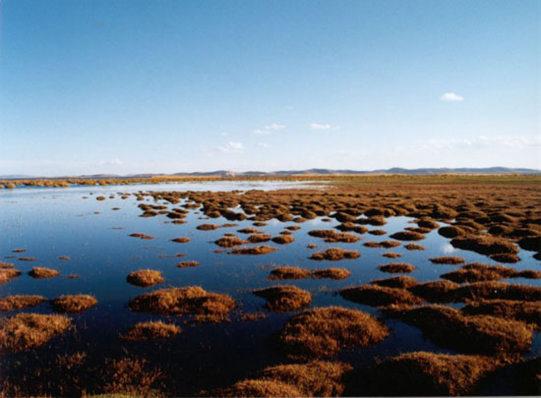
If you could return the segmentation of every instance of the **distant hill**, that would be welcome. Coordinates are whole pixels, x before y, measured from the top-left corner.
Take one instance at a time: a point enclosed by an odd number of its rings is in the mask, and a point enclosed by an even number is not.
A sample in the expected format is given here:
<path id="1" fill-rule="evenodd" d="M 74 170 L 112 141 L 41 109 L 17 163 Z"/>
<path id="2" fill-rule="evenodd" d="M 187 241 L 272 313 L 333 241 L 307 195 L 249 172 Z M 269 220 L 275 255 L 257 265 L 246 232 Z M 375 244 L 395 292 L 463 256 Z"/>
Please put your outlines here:
<path id="1" fill-rule="evenodd" d="M 410 169 L 395 167 L 393 168 L 372 170 L 328 169 L 317 168 L 301 170 L 280 170 L 271 172 L 255 171 L 237 172 L 225 170 L 218 170 L 206 172 L 181 172 L 172 174 L 154 173 L 145 173 L 122 176 L 111 174 L 104 174 L 73 176 L 69 177 L 73 178 L 103 179 L 126 178 L 146 178 L 163 176 L 224 177 L 230 177 L 234 176 L 238 177 L 277 176 L 312 175 L 349 175 L 382 174 L 423 175 L 446 174 L 541 174 L 541 170 L 526 168 L 513 168 L 499 167 L 477 168 L 422 168 Z M 17 175 L 0 175 L 0 179 L 24 179 L 41 178 L 37 176 Z M 54 177 L 57 178 L 66 178 L 64 177 Z"/>

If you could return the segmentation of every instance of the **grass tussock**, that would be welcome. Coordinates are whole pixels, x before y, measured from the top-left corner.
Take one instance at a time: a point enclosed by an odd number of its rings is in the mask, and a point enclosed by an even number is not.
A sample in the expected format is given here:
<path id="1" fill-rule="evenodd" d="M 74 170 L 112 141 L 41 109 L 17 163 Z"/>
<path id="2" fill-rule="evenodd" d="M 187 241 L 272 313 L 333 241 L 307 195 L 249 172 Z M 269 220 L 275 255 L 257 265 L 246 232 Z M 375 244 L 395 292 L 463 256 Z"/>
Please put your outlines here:
<path id="1" fill-rule="evenodd" d="M 148 397 L 155 396 L 159 396 L 158 392 L 165 375 L 159 368 L 151 365 L 147 360 L 138 358 L 126 357 L 125 358 L 115 359 L 107 361 L 100 376 L 102 389 L 106 397 L 138 397 L 143 396 Z"/>
<path id="2" fill-rule="evenodd" d="M 382 265 L 378 267 L 379 270 L 383 272 L 390 273 L 409 273 L 413 272 L 416 268 L 414 265 L 407 263 L 390 263 L 388 264 Z"/>
<path id="3" fill-rule="evenodd" d="M 186 243 L 190 242 L 191 239 L 188 237 L 178 237 L 173 239 L 170 241 L 177 243 Z"/>
<path id="4" fill-rule="evenodd" d="M 440 277 L 459 283 L 469 283 L 483 281 L 495 281 L 503 278 L 526 277 L 531 277 L 532 279 L 541 278 L 541 272 L 537 271 L 518 271 L 512 268 L 503 266 L 495 266 L 476 263 L 470 263 L 455 271 L 444 274 Z"/>
<path id="5" fill-rule="evenodd" d="M 165 339 L 173 337 L 177 335 L 181 332 L 181 328 L 176 325 L 159 321 L 151 321 L 147 322 L 141 322 L 136 324 L 132 327 L 124 334 L 120 336 L 122 340 L 133 341 L 151 341 Z"/>
<path id="6" fill-rule="evenodd" d="M 253 243 L 258 243 L 267 242 L 271 240 L 271 236 L 272 235 L 259 233 L 260 234 L 253 234 L 248 237 L 248 242 Z"/>
<path id="7" fill-rule="evenodd" d="M 392 259 L 401 258 L 402 256 L 401 254 L 393 252 L 386 252 L 388 253 L 383 253 L 382 256 L 388 258 Z"/>
<path id="8" fill-rule="evenodd" d="M 169 315 L 182 315 L 193 316 L 194 320 L 204 322 L 220 322 L 228 319 L 229 312 L 235 307 L 236 303 L 230 296 L 222 294 L 208 292 L 199 286 L 192 286 L 180 288 L 167 288 L 144 294 L 133 299 L 129 303 L 130 309 L 140 312 L 145 312 Z"/>
<path id="9" fill-rule="evenodd" d="M 341 290 L 340 295 L 346 299 L 354 302 L 374 306 L 384 306 L 394 304 L 419 304 L 423 301 L 407 290 L 401 288 L 389 287 L 378 285 L 360 285 L 362 286 L 349 287 Z"/>
<path id="10" fill-rule="evenodd" d="M 153 236 L 142 233 L 133 233 L 128 236 L 144 240 L 153 240 L 154 238 Z"/>
<path id="11" fill-rule="evenodd" d="M 324 239 L 325 242 L 334 243 L 338 242 L 347 243 L 354 243 L 360 240 L 360 238 L 354 234 L 343 232 L 337 232 L 334 230 L 313 230 L 308 232 L 308 235 L 315 237 Z"/>
<path id="12" fill-rule="evenodd" d="M 54 309 L 59 312 L 74 313 L 78 313 L 86 310 L 93 307 L 97 304 L 97 300 L 94 296 L 85 294 L 79 294 L 75 295 L 64 295 L 54 299 L 51 303 Z"/>
<path id="13" fill-rule="evenodd" d="M 221 226 L 214 224 L 201 224 L 197 226 L 196 229 L 203 231 L 209 231 L 218 229 Z"/>
<path id="14" fill-rule="evenodd" d="M 0 284 L 2 284 L 8 282 L 14 278 L 19 276 L 21 275 L 21 271 L 14 269 L 11 268 L 7 269 L 0 269 Z"/>
<path id="15" fill-rule="evenodd" d="M 330 248 L 321 252 L 317 252 L 311 255 L 310 259 L 318 261 L 326 260 L 333 261 L 337 261 L 345 259 L 355 259 L 360 257 L 360 252 L 356 250 L 349 250 L 338 248 Z"/>
<path id="16" fill-rule="evenodd" d="M 421 233 L 412 231 L 400 231 L 390 235 L 391 238 L 402 241 L 416 241 L 421 240 L 425 238 L 425 235 Z"/>
<path id="17" fill-rule="evenodd" d="M 408 289 L 417 296 L 421 297 L 426 300 L 430 302 L 440 303 L 441 302 L 449 302 L 453 301 L 456 290 L 459 286 L 457 283 L 447 280 L 439 280 L 435 281 L 431 281 L 417 284 Z"/>
<path id="18" fill-rule="evenodd" d="M 379 363 L 372 368 L 368 376 L 369 391 L 378 395 L 401 396 L 456 396 L 474 394 L 476 388 L 485 375 L 498 367 L 497 361 L 485 356 L 439 354 L 427 352 L 411 352 L 388 358 Z"/>
<path id="19" fill-rule="evenodd" d="M 57 270 L 45 267 L 33 267 L 29 272 L 28 274 L 32 277 L 37 279 L 41 279 L 52 278 L 57 276 L 60 274 Z"/>
<path id="20" fill-rule="evenodd" d="M 429 259 L 433 264 L 437 264 L 444 265 L 442 264 L 449 265 L 455 265 L 464 264 L 465 262 L 464 258 L 456 256 L 441 256 L 439 257 L 434 257 Z"/>
<path id="21" fill-rule="evenodd" d="M 384 279 L 380 279 L 371 281 L 370 284 L 385 287 L 397 288 L 406 289 L 417 285 L 417 281 L 415 278 L 408 276 L 398 276 L 396 277 L 388 278 Z"/>
<path id="22" fill-rule="evenodd" d="M 311 274 L 310 270 L 298 267 L 292 266 L 283 266 L 272 269 L 270 272 L 268 279 L 272 280 L 303 279 L 310 278 Z"/>
<path id="23" fill-rule="evenodd" d="M 439 305 L 432 305 L 421 307 L 412 308 L 402 307 L 387 307 L 386 312 L 420 328 L 426 337 L 443 346 L 471 353 L 478 353 L 492 355 L 505 355 L 525 352 L 530 349 L 533 337 L 532 328 L 527 324 L 523 322 L 485 315 L 464 315 L 459 311 L 453 308 Z"/>
<path id="24" fill-rule="evenodd" d="M 15 352 L 29 350 L 44 345 L 54 337 L 65 332 L 70 328 L 71 322 L 69 318 L 63 315 L 49 315 L 29 313 L 21 313 L 9 318 L 0 321 L 0 349 L 10 352 Z"/>
<path id="25" fill-rule="evenodd" d="M 451 245 L 457 248 L 476 252 L 485 255 L 502 254 L 518 254 L 518 249 L 516 245 L 508 240 L 503 238 L 496 237 L 489 235 L 475 235 L 473 236 L 457 237 L 451 240 Z"/>
<path id="26" fill-rule="evenodd" d="M 12 263 L 0 261 L 0 270 L 6 269 L 10 269 L 14 268 L 14 264 Z"/>
<path id="27" fill-rule="evenodd" d="M 288 354 L 294 357 L 327 357 L 335 355 L 344 348 L 357 347 L 363 348 L 380 342 L 388 335 L 389 331 L 384 325 L 370 315 L 361 311 L 339 307 L 323 307 L 305 311 L 291 319 L 284 327 L 280 336 L 280 340 Z"/>
<path id="28" fill-rule="evenodd" d="M 317 279 L 328 279 L 339 280 L 348 278 L 352 274 L 348 269 L 332 267 L 332 268 L 313 270 L 311 274 L 312 278 Z"/>
<path id="29" fill-rule="evenodd" d="M 420 251 L 425 250 L 425 247 L 421 245 L 412 243 L 409 243 L 404 246 L 407 250 L 412 251 Z"/>
<path id="30" fill-rule="evenodd" d="M 266 306 L 270 311 L 284 312 L 293 311 L 304 307 L 310 304 L 312 299 L 310 292 L 291 285 L 280 285 L 278 286 L 274 286 L 267 288 L 254 290 L 253 293 L 257 296 L 261 297 L 267 300 Z"/>
<path id="31" fill-rule="evenodd" d="M 279 235 L 272 238 L 272 240 L 274 243 L 281 244 L 289 244 L 295 241 L 294 236 L 285 234 L 286 235 Z"/>
<path id="32" fill-rule="evenodd" d="M 176 267 L 177 266 L 179 268 L 188 268 L 195 267 L 199 266 L 200 263 L 199 262 L 194 260 L 189 260 L 191 261 L 185 261 L 177 263 Z"/>
<path id="33" fill-rule="evenodd" d="M 497 300 L 489 300 L 469 301 L 461 310 L 464 314 L 471 315 L 490 315 L 508 319 L 513 319 L 525 322 L 532 325 L 537 329 L 541 329 L 541 301 L 530 302 L 509 300 Z"/>
<path id="34" fill-rule="evenodd" d="M 4 311 L 4 312 L 27 308 L 36 306 L 48 300 L 43 296 L 37 295 L 10 295 L 0 299 L 0 311 Z"/>
<path id="35" fill-rule="evenodd" d="M 277 251 L 277 249 L 273 247 L 262 245 L 263 246 L 250 247 L 234 248 L 231 252 L 232 254 L 237 255 L 263 255 L 272 253 L 276 251 Z"/>
<path id="36" fill-rule="evenodd" d="M 282 382 L 264 379 L 247 379 L 237 382 L 232 386 L 216 394 L 217 396 L 230 397 L 289 397 L 301 397 L 303 394 L 292 385 Z"/>
<path id="37" fill-rule="evenodd" d="M 148 269 L 144 269 L 140 270 L 134 271 L 127 275 L 127 282 L 133 285 L 144 287 L 152 286 L 158 284 L 163 283 L 165 280 L 160 271 Z"/>
<path id="38" fill-rule="evenodd" d="M 520 257 L 518 255 L 509 253 L 498 253 L 500 254 L 496 254 L 490 255 L 490 258 L 495 261 L 503 263 L 516 263 L 520 261 Z"/>
<path id="39" fill-rule="evenodd" d="M 229 248 L 242 245 L 248 242 L 236 236 L 225 236 L 215 241 L 215 244 L 221 247 L 228 248 Z"/>

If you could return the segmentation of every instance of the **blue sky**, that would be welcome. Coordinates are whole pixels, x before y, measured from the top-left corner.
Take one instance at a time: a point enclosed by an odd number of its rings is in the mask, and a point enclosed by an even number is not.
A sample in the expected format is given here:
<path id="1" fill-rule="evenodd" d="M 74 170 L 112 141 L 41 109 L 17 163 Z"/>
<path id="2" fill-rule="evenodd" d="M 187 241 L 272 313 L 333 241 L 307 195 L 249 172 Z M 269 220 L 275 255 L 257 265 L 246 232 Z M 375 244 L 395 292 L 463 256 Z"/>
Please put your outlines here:
<path id="1" fill-rule="evenodd" d="M 541 168 L 541 60 L 541 1 L 367 1 L 201 1 L 3 0 L 0 5 L 0 174 L 60 175 L 94 173 L 176 172 L 221 169 L 242 171 L 310 168 L 314 167 L 368 169 L 392 167 L 470 167 L 501 166 Z"/>

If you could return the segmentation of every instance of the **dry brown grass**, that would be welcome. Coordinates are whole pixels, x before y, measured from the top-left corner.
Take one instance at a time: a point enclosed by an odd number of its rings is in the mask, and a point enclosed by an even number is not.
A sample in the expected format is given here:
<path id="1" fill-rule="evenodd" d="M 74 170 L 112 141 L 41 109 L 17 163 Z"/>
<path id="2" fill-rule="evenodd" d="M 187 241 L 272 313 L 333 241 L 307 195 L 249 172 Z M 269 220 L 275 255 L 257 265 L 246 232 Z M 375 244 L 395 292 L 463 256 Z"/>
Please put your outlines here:
<path id="1" fill-rule="evenodd" d="M 464 314 L 473 315 L 491 315 L 507 319 L 513 319 L 525 322 L 532 325 L 539 330 L 541 327 L 541 301 L 528 302 L 524 301 L 504 300 L 499 300 L 489 300 L 469 301 L 461 310 Z"/>
<path id="2" fill-rule="evenodd" d="M 132 327 L 124 334 L 120 335 L 121 339 L 129 341 L 150 341 L 170 338 L 175 336 L 181 332 L 181 328 L 176 325 L 162 322 L 163 321 L 151 321 L 147 322 L 141 322 L 136 324 Z"/>
<path id="3" fill-rule="evenodd" d="M 383 253 L 382 256 L 388 258 L 392 259 L 401 258 L 402 256 L 401 254 L 393 252 L 386 252 L 388 253 Z"/>
<path id="4" fill-rule="evenodd" d="M 527 323 L 486 315 L 464 315 L 456 309 L 439 305 L 431 305 L 417 308 L 399 307 L 387 307 L 386 312 L 420 328 L 426 336 L 440 345 L 472 353 L 479 353 L 493 355 L 504 355 L 524 352 L 530 349 L 533 337 L 532 329 Z"/>
<path id="5" fill-rule="evenodd" d="M 378 269 L 383 272 L 390 273 L 409 273 L 413 272 L 416 268 L 414 265 L 407 263 L 391 263 L 379 266 L 378 265 Z"/>
<path id="6" fill-rule="evenodd" d="M 425 248 L 424 246 L 412 243 L 410 243 L 403 246 L 410 251 L 420 251 L 425 250 Z"/>
<path id="7" fill-rule="evenodd" d="M 260 243 L 270 241 L 272 237 L 268 234 L 263 234 L 259 233 L 261 234 L 253 234 L 248 237 L 248 242 L 253 243 Z"/>
<path id="8" fill-rule="evenodd" d="M 0 349 L 10 352 L 24 351 L 44 345 L 54 337 L 65 332 L 70 328 L 71 322 L 69 318 L 63 315 L 48 315 L 29 313 L 21 313 L 9 318 L 0 321 Z"/>
<path id="9" fill-rule="evenodd" d="M 349 287 L 341 290 L 340 295 L 346 299 L 354 302 L 374 306 L 384 306 L 392 304 L 419 304 L 423 301 L 407 290 L 400 288 L 389 287 L 378 285 L 360 285 L 362 286 Z"/>
<path id="10" fill-rule="evenodd" d="M 312 299 L 310 292 L 291 285 L 279 285 L 253 291 L 254 295 L 267 299 L 266 307 L 271 311 L 284 312 L 293 311 L 304 307 L 310 304 Z"/>
<path id="11" fill-rule="evenodd" d="M 196 229 L 204 231 L 209 231 L 218 229 L 221 226 L 214 224 L 201 224 L 197 226 Z"/>
<path id="12" fill-rule="evenodd" d="M 320 261 L 324 260 L 337 261 L 345 259 L 355 259 L 360 257 L 360 252 L 353 250 L 347 250 L 339 248 L 330 248 L 324 251 L 315 253 L 310 256 L 310 259 Z"/>
<path id="13" fill-rule="evenodd" d="M 0 261 L 0 270 L 5 269 L 10 269 L 14 268 L 14 264 L 12 263 Z"/>
<path id="14" fill-rule="evenodd" d="M 308 232 L 308 235 L 315 237 L 322 238 L 327 242 L 332 243 L 338 242 L 349 243 L 354 243 L 360 240 L 358 236 L 348 233 L 343 232 L 341 233 L 337 232 L 334 230 L 313 230 Z"/>
<path id="15" fill-rule="evenodd" d="M 498 254 L 494 254 L 489 256 L 492 260 L 503 263 L 516 263 L 520 261 L 520 257 L 517 255 L 509 253 L 502 253 Z"/>
<path id="16" fill-rule="evenodd" d="M 171 315 L 188 315 L 193 316 L 196 321 L 220 322 L 228 319 L 229 312 L 235 307 L 236 303 L 230 296 L 222 294 L 208 292 L 199 286 L 191 286 L 180 288 L 167 288 L 144 294 L 133 299 L 129 303 L 130 309 L 140 312 L 146 312 Z"/>
<path id="17" fill-rule="evenodd" d="M 7 296 L 0 299 L 0 311 L 11 311 L 26 308 L 33 307 L 39 305 L 47 300 L 44 296 L 36 295 L 10 295 L 12 296 Z"/>
<path id="18" fill-rule="evenodd" d="M 313 270 L 311 274 L 312 278 L 317 279 L 328 279 L 339 280 L 348 278 L 351 274 L 350 270 L 343 268 L 338 268 L 335 267 L 323 269 Z"/>
<path id="19" fill-rule="evenodd" d="M 501 266 L 494 266 L 477 263 L 470 263 L 455 271 L 444 274 L 441 277 L 452 281 L 458 283 L 486 281 L 493 281 L 505 278 L 509 278 L 523 276 L 524 274 L 512 268 Z M 535 273 L 531 276 L 535 276 Z"/>
<path id="20" fill-rule="evenodd" d="M 190 242 L 190 238 L 188 237 L 178 237 L 173 239 L 170 241 L 177 243 L 186 243 Z"/>
<path id="21" fill-rule="evenodd" d="M 12 279 L 21 275 L 21 271 L 14 269 L 11 268 L 7 269 L 0 269 L 0 284 L 6 283 Z"/>
<path id="22" fill-rule="evenodd" d="M 438 264 L 455 265 L 464 264 L 465 262 L 464 258 L 456 256 L 439 256 L 441 257 L 436 257 L 428 259 L 433 263 Z"/>
<path id="23" fill-rule="evenodd" d="M 511 284 L 494 281 L 484 281 L 458 286 L 452 294 L 454 301 L 463 302 L 467 300 L 490 299 L 502 299 L 528 301 L 541 301 L 541 287 L 525 285 Z"/>
<path id="24" fill-rule="evenodd" d="M 274 243 L 281 244 L 289 244 L 295 241 L 294 237 L 291 235 L 286 235 L 288 234 L 285 235 L 279 235 L 272 238 L 272 240 Z"/>
<path id="25" fill-rule="evenodd" d="M 301 279 L 309 278 L 311 275 L 311 271 L 307 269 L 291 266 L 283 266 L 272 269 L 270 273 L 268 279 L 273 280 Z"/>
<path id="26" fill-rule="evenodd" d="M 485 255 L 502 254 L 500 253 L 509 254 L 518 254 L 518 247 L 513 243 L 503 238 L 494 237 L 490 235 L 472 235 L 474 236 L 457 237 L 451 240 L 451 244 L 455 247 L 465 250 L 469 250 Z"/>
<path id="27" fill-rule="evenodd" d="M 54 299 L 51 303 L 54 309 L 59 312 L 76 313 L 84 311 L 96 305 L 97 304 L 97 300 L 94 296 L 90 295 L 82 294 L 76 295 L 64 295 Z"/>
<path id="28" fill-rule="evenodd" d="M 498 367 L 498 362 L 489 357 L 481 356 L 439 354 L 427 352 L 412 352 L 388 358 L 379 363 L 371 370 L 368 382 L 370 391 L 374 394 L 396 396 L 451 396 L 468 395 L 474 393 L 478 384 L 487 373 L 492 371 Z"/>
<path id="29" fill-rule="evenodd" d="M 369 283 L 371 284 L 386 287 L 397 288 L 401 288 L 401 289 L 413 287 L 413 286 L 417 285 L 417 281 L 415 278 L 408 276 L 399 276 L 390 278 L 374 280 Z"/>
<path id="30" fill-rule="evenodd" d="M 34 267 L 27 273 L 32 277 L 38 279 L 52 278 L 57 276 L 60 274 L 57 270 L 45 267 Z"/>
<path id="31" fill-rule="evenodd" d="M 215 244 L 221 247 L 228 248 L 239 246 L 248 242 L 236 236 L 225 236 L 215 241 Z"/>
<path id="32" fill-rule="evenodd" d="M 323 307 L 305 311 L 294 317 L 286 324 L 281 333 L 280 340 L 287 352 L 294 357 L 328 357 L 336 354 L 344 348 L 355 347 L 366 347 L 380 342 L 389 334 L 388 330 L 385 326 L 370 315 L 361 311 L 337 307 Z"/>
<path id="33" fill-rule="evenodd" d="M 264 246 L 248 247 L 236 248 L 231 251 L 232 254 L 237 255 L 262 255 L 272 253 L 276 251 L 277 251 L 277 249 L 273 247 L 262 245 Z"/>
<path id="34" fill-rule="evenodd" d="M 449 302 L 453 301 L 455 292 L 459 285 L 454 282 L 447 280 L 439 280 L 435 281 L 431 281 L 418 284 L 411 287 L 408 289 L 416 295 L 428 301 L 433 302 Z"/>
<path id="35" fill-rule="evenodd" d="M 144 240 L 153 240 L 154 238 L 155 237 L 142 233 L 133 233 L 128 236 Z"/>
<path id="36" fill-rule="evenodd" d="M 402 241 L 416 241 L 421 240 L 425 238 L 425 235 L 421 233 L 412 231 L 400 231 L 390 235 L 391 238 Z"/>
<path id="37" fill-rule="evenodd" d="M 158 284 L 163 283 L 165 280 L 162 275 L 160 271 L 148 269 L 143 269 L 141 270 L 134 271 L 127 275 L 127 282 L 134 285 L 144 287 L 152 286 Z"/>
<path id="38" fill-rule="evenodd" d="M 293 386 L 286 383 L 264 379 L 248 379 L 237 382 L 232 386 L 216 394 L 217 396 L 230 397 L 301 397 L 303 394 Z"/>
<path id="39" fill-rule="evenodd" d="M 200 263 L 199 262 L 194 260 L 189 260 L 191 261 L 185 261 L 177 263 L 176 267 L 177 266 L 179 268 L 188 268 L 195 267 L 199 266 Z"/>
<path id="40" fill-rule="evenodd" d="M 161 381 L 164 379 L 165 375 L 160 369 L 151 365 L 147 360 L 133 357 L 126 357 L 120 359 L 108 360 L 105 365 L 100 377 L 101 383 L 101 390 L 106 394 L 105 397 L 147 397 L 158 396 Z"/>

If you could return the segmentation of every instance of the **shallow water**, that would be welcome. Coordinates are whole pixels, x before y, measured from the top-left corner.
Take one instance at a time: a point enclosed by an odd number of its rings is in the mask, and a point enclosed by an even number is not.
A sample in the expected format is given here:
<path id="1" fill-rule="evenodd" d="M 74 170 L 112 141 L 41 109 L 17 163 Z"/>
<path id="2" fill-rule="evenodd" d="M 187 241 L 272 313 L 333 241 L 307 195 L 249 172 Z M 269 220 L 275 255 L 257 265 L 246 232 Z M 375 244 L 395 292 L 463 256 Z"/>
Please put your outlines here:
<path id="1" fill-rule="evenodd" d="M 445 255 L 462 256 L 469 262 L 495 263 L 486 257 L 472 252 L 455 249 L 434 230 L 419 243 L 427 248 L 423 251 L 409 251 L 401 247 L 390 249 L 365 248 L 363 242 L 389 239 L 388 235 L 410 226 L 411 218 L 391 217 L 385 226 L 372 228 L 385 230 L 387 235 L 377 237 L 366 233 L 358 243 L 327 243 L 307 235 L 309 230 L 334 227 L 337 221 L 324 222 L 319 218 L 300 224 L 273 220 L 259 229 L 274 236 L 289 225 L 299 225 L 301 229 L 293 232 L 296 241 L 288 245 L 267 244 L 278 248 L 277 252 L 260 256 L 239 256 L 214 252 L 218 247 L 212 243 L 225 233 L 252 225 L 250 221 L 238 222 L 238 227 L 199 232 L 195 227 L 203 223 L 221 224 L 231 222 L 221 218 L 209 220 L 197 210 L 190 211 L 185 224 L 173 224 L 164 216 L 142 218 L 134 195 L 122 200 L 117 193 L 157 190 L 230 190 L 295 188 L 304 185 L 275 182 L 266 183 L 222 182 L 125 186 L 54 188 L 28 188 L 0 191 L 0 255 L 4 261 L 13 262 L 24 274 L 0 287 L 0 295 L 17 294 L 40 294 L 50 298 L 63 294 L 89 293 L 96 296 L 99 305 L 81 314 L 72 316 L 76 325 L 76 330 L 33 352 L 7 356 L 1 361 L 5 371 L 13 360 L 45 362 L 53 354 L 85 350 L 93 353 L 95 359 L 118 356 L 122 352 L 139 353 L 165 367 L 177 371 L 179 389 L 189 395 L 203 388 L 226 385 L 270 365 L 288 360 L 275 344 L 275 336 L 293 313 L 268 313 L 267 318 L 256 321 L 240 321 L 234 313 L 232 323 L 187 325 L 180 318 L 149 315 L 130 311 L 127 306 L 129 300 L 139 294 L 168 286 L 200 285 L 208 291 L 231 294 L 243 312 L 264 311 L 264 300 L 253 295 L 252 289 L 277 284 L 293 284 L 310 291 L 313 296 L 312 306 L 339 305 L 361 309 L 381 317 L 375 308 L 346 301 L 336 293 L 340 288 L 394 276 L 377 270 L 379 265 L 392 262 L 408 262 L 418 267 L 410 275 L 421 281 L 438 279 L 441 274 L 457 269 L 457 265 L 434 265 L 427 259 Z M 377 357 L 412 351 L 452 352 L 424 338 L 419 329 L 395 320 L 385 319 L 392 332 L 382 343 L 367 349 L 343 352 L 340 357 L 354 364 L 367 364 Z M 184 331 L 176 338 L 160 343 L 121 342 L 117 336 L 138 321 L 160 319 L 179 323 Z M 310 268 L 347 267 L 352 276 L 342 281 L 321 280 L 268 281 L 269 269 L 278 264 Z M 332 246 L 360 250 L 362 257 L 354 260 L 316 262 L 308 258 L 313 251 L 305 246 L 316 242 L 318 251 Z M 163 284 L 148 288 L 135 287 L 126 282 L 127 273 L 142 268 L 160 269 L 167 281 Z M 37 264 L 57 269 L 62 273 L 60 277 L 44 280 L 33 279 L 25 273 Z M 521 262 L 511 265 L 518 269 L 536 269 L 539 265 L 530 252 L 520 251 Z M 176 262 L 197 259 L 199 267 L 178 269 Z M 154 236 L 154 240 L 140 240 L 127 236 L 135 231 Z M 541 349 L 541 339 L 538 333 L 529 356 L 535 356 Z M 541 285 L 541 280 L 508 279 L 513 283 Z M 23 312 L 51 312 L 48 303 Z M 170 239 L 186 235 L 192 240 L 185 244 L 173 243 Z M 402 258 L 390 259 L 381 256 L 385 252 L 402 253 Z M 19 256 L 37 257 L 37 262 L 18 261 Z M 95 196 L 115 194 L 115 198 L 97 201 Z M 26 248 L 23 254 L 11 253 L 14 248 Z M 58 256 L 69 256 L 71 261 L 59 261 Z M 67 279 L 67 274 L 78 274 L 79 279 Z M 180 253 L 187 254 L 182 258 L 174 257 Z"/>

